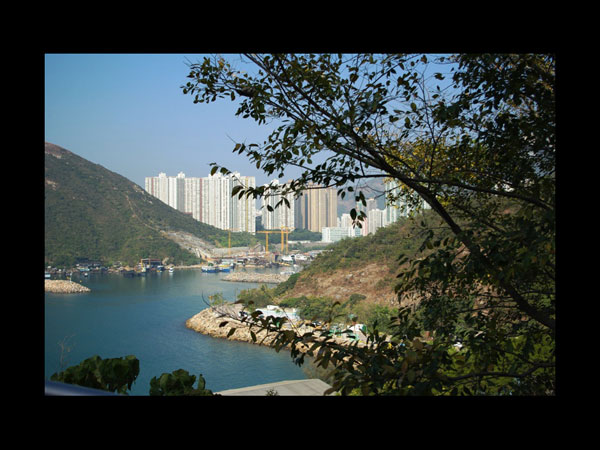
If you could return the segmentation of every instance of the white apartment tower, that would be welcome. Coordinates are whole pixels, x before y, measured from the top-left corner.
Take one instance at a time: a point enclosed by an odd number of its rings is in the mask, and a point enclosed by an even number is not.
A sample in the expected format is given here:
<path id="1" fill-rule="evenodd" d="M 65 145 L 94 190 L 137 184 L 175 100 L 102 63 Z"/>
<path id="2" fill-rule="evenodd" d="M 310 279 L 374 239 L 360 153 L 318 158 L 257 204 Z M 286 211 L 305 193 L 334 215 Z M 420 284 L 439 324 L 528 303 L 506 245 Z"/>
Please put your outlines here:
<path id="1" fill-rule="evenodd" d="M 184 212 L 191 213 L 194 219 L 203 222 L 202 217 L 202 178 L 185 178 L 184 183 Z"/>
<path id="2" fill-rule="evenodd" d="M 240 199 L 231 196 L 232 190 L 235 185 L 241 184 L 247 187 L 255 187 L 255 177 L 242 176 L 236 172 L 226 176 L 219 173 L 203 178 L 186 178 L 184 173 L 180 172 L 176 177 L 167 177 L 165 173 L 160 173 L 158 177 L 146 177 L 145 182 L 146 191 L 170 206 L 185 213 L 191 214 L 194 219 L 224 230 L 255 232 L 255 199 L 244 196 Z"/>
<path id="3" fill-rule="evenodd" d="M 291 230 L 295 228 L 294 218 L 295 216 L 295 207 L 294 194 L 290 193 L 286 194 L 285 197 L 289 203 L 289 209 L 283 201 L 276 209 L 275 206 L 282 200 L 282 195 L 269 190 L 269 195 L 262 198 L 262 205 L 261 209 L 262 213 L 262 224 L 265 230 L 281 229 L 282 227 L 286 227 Z M 270 184 L 273 186 L 280 186 L 279 180 L 273 180 Z M 271 206 L 273 211 L 268 210 L 267 205 Z"/>
<path id="4" fill-rule="evenodd" d="M 160 172 L 158 177 L 145 177 L 145 190 L 149 193 L 163 202 L 169 205 L 168 184 L 168 178 L 165 173 Z"/>
<path id="5" fill-rule="evenodd" d="M 386 221 L 388 224 L 396 221 L 401 217 L 407 217 L 411 212 L 431 208 L 429 204 L 417 196 L 419 195 L 413 192 L 412 197 L 407 197 L 411 194 L 400 195 L 394 202 L 390 202 L 387 197 L 387 193 L 391 193 L 395 196 L 399 195 L 400 191 L 398 182 L 391 180 L 383 182 L 386 193 Z M 410 204 L 407 200 L 411 200 Z"/>
<path id="6" fill-rule="evenodd" d="M 168 187 L 168 201 L 167 203 L 175 209 L 184 212 L 184 199 L 185 179 L 185 175 L 182 171 L 175 177 L 167 177 Z"/>
<path id="7" fill-rule="evenodd" d="M 231 229 L 234 231 L 245 231 L 255 233 L 256 200 L 252 196 L 248 197 L 244 194 L 240 199 L 238 195 L 231 197 L 231 191 L 228 192 L 232 202 L 232 206 Z M 232 179 L 232 190 L 236 185 L 241 185 L 245 188 L 256 188 L 255 177 L 249 176 L 241 176 L 239 173 L 235 172 Z"/>

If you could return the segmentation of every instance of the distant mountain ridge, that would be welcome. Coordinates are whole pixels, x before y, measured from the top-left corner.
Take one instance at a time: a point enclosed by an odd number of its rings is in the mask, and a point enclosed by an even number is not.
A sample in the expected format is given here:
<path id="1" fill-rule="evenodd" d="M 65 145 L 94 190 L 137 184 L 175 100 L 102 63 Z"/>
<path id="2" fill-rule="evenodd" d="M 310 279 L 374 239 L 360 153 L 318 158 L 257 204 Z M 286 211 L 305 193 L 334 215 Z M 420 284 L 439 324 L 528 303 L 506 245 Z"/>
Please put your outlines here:
<path id="1" fill-rule="evenodd" d="M 128 265 L 136 264 L 142 258 L 168 259 L 167 263 L 190 264 L 201 262 L 195 254 L 183 248 L 167 237 L 167 232 L 175 231 L 188 233 L 206 242 L 209 247 L 227 242 L 227 232 L 197 221 L 190 216 L 174 209 L 149 194 L 133 182 L 122 176 L 54 144 L 45 142 L 45 265 L 68 266 L 74 264 L 77 258 L 87 258 L 109 264 L 118 261 Z M 236 233 L 235 242 L 232 235 L 232 245 L 244 245 L 243 241 L 252 242 L 252 236 L 246 233 Z"/>

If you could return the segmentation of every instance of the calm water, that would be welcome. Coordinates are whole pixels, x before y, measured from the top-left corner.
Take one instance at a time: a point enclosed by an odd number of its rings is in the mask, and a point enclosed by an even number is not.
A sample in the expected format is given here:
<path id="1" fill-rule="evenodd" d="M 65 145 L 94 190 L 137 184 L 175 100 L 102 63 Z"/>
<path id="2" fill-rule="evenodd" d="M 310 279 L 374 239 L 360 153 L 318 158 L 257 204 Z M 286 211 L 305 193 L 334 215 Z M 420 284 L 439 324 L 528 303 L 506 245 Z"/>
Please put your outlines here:
<path id="1" fill-rule="evenodd" d="M 126 278 L 115 274 L 91 275 L 77 281 L 93 290 L 85 294 L 45 294 L 45 375 L 48 379 L 53 374 L 96 354 L 103 358 L 109 358 L 134 355 L 140 360 L 140 373 L 130 392 L 131 395 L 148 395 L 151 377 L 182 368 L 194 375 L 202 374 L 206 381 L 206 387 L 214 392 L 222 390 L 280 381 L 307 378 L 300 367 L 294 365 L 288 352 L 277 352 L 270 348 L 206 336 L 185 327 L 185 321 L 207 307 L 208 296 L 220 292 L 227 300 L 234 301 L 238 292 L 259 285 L 248 283 L 234 283 L 220 280 L 225 274 L 210 274 L 195 270 L 179 270 L 171 274 L 167 272 L 150 274 L 145 277 Z M 63 353 L 67 362 L 62 369 L 60 363 L 61 351 L 60 342 L 64 342 L 71 351 Z"/>

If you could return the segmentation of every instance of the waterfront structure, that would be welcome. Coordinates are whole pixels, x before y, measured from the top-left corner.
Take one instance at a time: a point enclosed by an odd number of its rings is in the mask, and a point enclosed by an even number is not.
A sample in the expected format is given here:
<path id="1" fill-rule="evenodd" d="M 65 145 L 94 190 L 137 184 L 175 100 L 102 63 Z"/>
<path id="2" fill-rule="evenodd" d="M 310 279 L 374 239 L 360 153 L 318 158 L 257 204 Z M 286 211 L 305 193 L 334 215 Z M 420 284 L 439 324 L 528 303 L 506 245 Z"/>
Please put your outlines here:
<path id="1" fill-rule="evenodd" d="M 164 173 L 160 173 L 158 177 L 145 177 L 145 188 L 147 192 L 172 207 L 187 214 L 191 214 L 194 219 L 221 229 L 239 232 L 244 231 L 255 233 L 255 199 L 244 196 L 240 199 L 231 195 L 234 187 L 241 184 L 245 187 L 255 187 L 255 178 L 250 176 L 243 176 L 238 172 L 226 175 L 219 173 L 201 178 L 186 178 L 184 173 L 180 172 L 176 177 L 169 177 Z"/>
<path id="2" fill-rule="evenodd" d="M 340 226 L 342 227 L 322 227 L 322 242 L 327 242 L 331 243 L 340 241 L 341 239 L 348 238 L 354 238 L 360 235 L 356 233 L 359 228 L 353 228 L 352 226 L 346 227 Z"/>
<path id="3" fill-rule="evenodd" d="M 295 229 L 295 207 L 294 194 L 290 193 L 286 194 L 285 197 L 289 203 L 289 207 L 283 202 L 275 209 L 275 205 L 281 201 L 282 197 L 281 193 L 276 193 L 270 189 L 268 195 L 262 197 L 261 216 L 261 222 L 264 229 L 267 230 L 279 229 L 285 227 L 291 230 Z M 272 186 L 281 186 L 278 180 L 274 180 L 269 184 Z M 269 211 L 267 206 L 273 207 L 273 211 Z"/>
<path id="4" fill-rule="evenodd" d="M 307 229 L 314 232 L 322 232 L 323 227 L 335 227 L 337 224 L 337 192 L 335 188 L 327 188 L 311 183 L 308 186 L 295 201 L 295 220 L 296 228 L 300 228 Z"/>

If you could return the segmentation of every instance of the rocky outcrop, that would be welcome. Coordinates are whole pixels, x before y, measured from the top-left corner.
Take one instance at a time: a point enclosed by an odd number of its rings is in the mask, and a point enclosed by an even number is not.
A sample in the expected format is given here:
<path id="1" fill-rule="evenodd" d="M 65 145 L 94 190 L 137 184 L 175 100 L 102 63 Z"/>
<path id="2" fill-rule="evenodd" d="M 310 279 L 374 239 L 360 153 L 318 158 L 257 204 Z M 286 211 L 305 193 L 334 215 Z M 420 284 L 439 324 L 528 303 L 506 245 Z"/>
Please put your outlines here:
<path id="1" fill-rule="evenodd" d="M 214 337 L 259 344 L 268 346 L 272 344 L 276 337 L 276 333 L 267 331 L 256 326 L 251 326 L 249 323 L 238 320 L 243 307 L 241 304 L 227 304 L 218 306 L 207 308 L 186 321 L 186 327 L 200 333 Z M 295 324 L 295 330 L 300 336 L 309 331 L 315 331 L 315 329 L 300 323 Z M 349 344 L 351 340 L 336 337 L 331 339 L 334 342 L 342 344 Z M 309 347 L 299 343 L 299 351 L 306 353 L 309 349 Z M 253 340 L 251 332 L 255 333 L 256 341 Z M 233 334 L 229 335 L 231 328 L 235 328 Z M 282 329 L 290 329 L 287 323 Z M 364 346 L 365 342 L 359 342 L 358 346 Z M 223 326 L 219 326 L 224 322 L 228 323 Z M 319 340 L 322 338 L 315 338 Z"/>
<path id="2" fill-rule="evenodd" d="M 239 282 L 262 283 L 271 283 L 275 284 L 283 282 L 287 280 L 290 275 L 274 274 L 270 274 L 247 272 L 233 272 L 222 278 L 225 281 Z"/>
<path id="3" fill-rule="evenodd" d="M 67 293 L 83 293 L 90 292 L 90 289 L 77 283 L 71 281 L 65 280 L 45 280 L 45 292 L 58 293 L 64 294 Z"/>
<path id="4" fill-rule="evenodd" d="M 273 341 L 275 337 L 274 333 L 267 334 L 267 330 L 261 330 L 256 326 L 251 326 L 236 319 L 244 306 L 240 304 L 230 304 L 207 308 L 186 321 L 186 327 L 203 334 L 214 337 L 247 342 L 253 342 L 251 331 L 255 333 L 257 344 L 266 345 L 270 345 Z M 229 337 L 228 335 L 232 327 L 237 330 Z M 219 325 L 225 321 L 229 322 L 225 327 Z"/>

